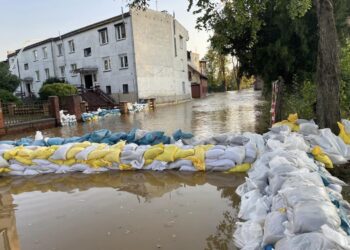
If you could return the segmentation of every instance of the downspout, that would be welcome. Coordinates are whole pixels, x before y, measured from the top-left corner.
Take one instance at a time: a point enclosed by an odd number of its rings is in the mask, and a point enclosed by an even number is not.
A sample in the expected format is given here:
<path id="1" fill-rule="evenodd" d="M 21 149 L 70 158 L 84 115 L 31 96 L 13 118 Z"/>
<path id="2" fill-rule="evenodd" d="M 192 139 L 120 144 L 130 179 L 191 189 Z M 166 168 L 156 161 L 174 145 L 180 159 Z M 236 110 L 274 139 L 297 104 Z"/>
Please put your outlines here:
<path id="1" fill-rule="evenodd" d="M 53 47 L 53 42 L 51 39 L 51 51 L 52 59 L 53 73 L 54 75 L 52 76 L 56 78 L 57 76 L 56 66 L 57 66 L 55 61 L 55 57 Z"/>
<path id="2" fill-rule="evenodd" d="M 23 88 L 21 76 L 20 71 L 19 64 L 18 55 L 16 59 L 17 63 L 18 75 L 19 80 L 20 78 L 20 83 L 21 95 L 21 99 L 23 99 Z"/>
<path id="3" fill-rule="evenodd" d="M 135 38 L 133 32 L 133 22 L 132 15 L 133 17 L 133 12 L 134 11 L 130 10 L 130 15 L 131 33 L 131 37 L 130 37 L 132 41 L 132 53 L 134 68 L 134 78 L 133 80 L 134 86 L 136 93 L 136 100 L 138 103 L 139 99 L 139 93 L 138 89 L 137 72 L 136 59 L 135 44 Z"/>

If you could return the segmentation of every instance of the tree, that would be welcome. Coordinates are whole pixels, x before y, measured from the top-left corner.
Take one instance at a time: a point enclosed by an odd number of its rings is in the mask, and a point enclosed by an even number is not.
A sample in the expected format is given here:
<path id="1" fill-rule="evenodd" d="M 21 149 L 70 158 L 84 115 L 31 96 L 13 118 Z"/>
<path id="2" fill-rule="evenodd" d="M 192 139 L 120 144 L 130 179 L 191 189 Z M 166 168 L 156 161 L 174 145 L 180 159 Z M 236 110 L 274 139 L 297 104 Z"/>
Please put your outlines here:
<path id="1" fill-rule="evenodd" d="M 20 79 L 16 76 L 11 74 L 10 70 L 9 72 L 9 68 L 8 64 L 1 62 L 0 63 L 0 89 L 6 90 L 12 93 L 13 92 L 16 90 L 20 83 Z"/>
<path id="2" fill-rule="evenodd" d="M 44 100 L 48 99 L 49 96 L 56 96 L 60 97 L 73 95 L 78 93 L 76 92 L 78 92 L 76 87 L 72 85 L 64 83 L 54 83 L 50 84 L 47 84 L 42 86 L 39 91 L 40 98 Z"/>

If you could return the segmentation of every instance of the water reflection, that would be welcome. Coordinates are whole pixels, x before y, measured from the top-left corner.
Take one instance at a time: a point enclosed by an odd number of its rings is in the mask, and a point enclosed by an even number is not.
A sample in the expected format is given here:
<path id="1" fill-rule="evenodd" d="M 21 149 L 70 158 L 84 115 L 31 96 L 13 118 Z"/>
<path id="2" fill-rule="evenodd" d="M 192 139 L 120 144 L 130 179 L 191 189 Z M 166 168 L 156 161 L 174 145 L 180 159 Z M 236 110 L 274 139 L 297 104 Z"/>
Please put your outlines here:
<path id="1" fill-rule="evenodd" d="M 19 250 L 19 237 L 22 247 L 29 249 L 113 249 L 117 241 L 121 249 L 153 249 L 158 243 L 168 249 L 233 249 L 232 234 L 239 198 L 235 193 L 237 186 L 244 182 L 244 175 L 230 175 L 222 173 L 203 173 L 149 172 L 113 172 L 91 175 L 86 175 L 77 173 L 62 175 L 50 175 L 22 178 L 7 177 L 2 179 L 0 186 L 0 195 L 1 199 L 0 210 L 1 228 L 6 234 L 6 250 Z M 94 241 L 77 241 L 81 234 L 85 236 L 90 235 L 90 228 L 83 225 L 91 222 L 96 228 L 93 232 Z M 99 235 L 98 227 L 102 231 L 106 231 L 114 236 L 105 240 L 105 234 Z M 75 211 L 77 207 L 77 202 L 83 205 L 82 210 Z M 148 242 L 155 234 L 157 238 L 152 243 Z M 69 238 L 73 231 L 77 238 Z M 57 228 L 59 220 L 61 225 L 62 229 Z M 193 236 L 188 238 L 189 233 Z M 217 198 L 215 192 L 219 193 Z"/>

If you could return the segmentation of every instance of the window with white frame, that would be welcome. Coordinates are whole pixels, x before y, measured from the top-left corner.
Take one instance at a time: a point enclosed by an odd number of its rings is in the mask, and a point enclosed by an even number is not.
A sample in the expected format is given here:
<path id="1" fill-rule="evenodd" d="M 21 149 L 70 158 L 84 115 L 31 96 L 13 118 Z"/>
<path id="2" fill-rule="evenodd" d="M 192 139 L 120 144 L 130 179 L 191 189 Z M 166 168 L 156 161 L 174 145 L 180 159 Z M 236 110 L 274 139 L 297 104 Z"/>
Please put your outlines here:
<path id="1" fill-rule="evenodd" d="M 60 74 L 63 79 L 65 76 L 65 66 L 61 66 L 59 67 L 60 71 Z"/>
<path id="2" fill-rule="evenodd" d="M 76 52 L 75 51 L 75 47 L 74 40 L 69 40 L 71 41 L 68 41 L 69 48 L 69 52 L 72 53 Z"/>
<path id="3" fill-rule="evenodd" d="M 76 74 L 77 64 L 71 64 L 71 72 L 72 76 L 75 76 Z"/>
<path id="4" fill-rule="evenodd" d="M 36 49 L 35 51 L 34 49 L 33 54 L 34 61 L 37 61 L 38 59 L 38 53 Z"/>
<path id="5" fill-rule="evenodd" d="M 44 47 L 42 48 L 43 52 L 43 58 L 46 59 L 48 58 L 48 54 L 47 47 Z"/>
<path id="6" fill-rule="evenodd" d="M 115 25 L 116 33 L 116 39 L 119 40 L 125 39 L 126 37 L 125 23 L 123 22 L 124 23 L 117 24 Z"/>
<path id="7" fill-rule="evenodd" d="M 24 70 L 28 70 L 29 68 L 29 67 L 28 63 L 25 63 L 24 66 Z"/>
<path id="8" fill-rule="evenodd" d="M 101 29 L 97 32 L 99 32 L 99 36 L 100 44 L 103 45 L 108 43 L 108 32 L 107 28 L 103 28 L 105 29 Z"/>
<path id="9" fill-rule="evenodd" d="M 183 36 L 180 35 L 179 37 L 180 49 L 183 49 L 184 47 L 184 41 Z"/>
<path id="10" fill-rule="evenodd" d="M 40 72 L 39 71 L 35 71 L 36 79 L 36 81 L 40 81 Z"/>
<path id="11" fill-rule="evenodd" d="M 63 54 L 63 44 L 61 43 L 59 44 L 57 44 L 57 46 L 58 56 L 62 56 Z"/>
<path id="12" fill-rule="evenodd" d="M 45 68 L 46 79 L 49 79 L 50 77 L 50 72 L 49 68 Z"/>
<path id="13" fill-rule="evenodd" d="M 104 57 L 103 60 L 103 67 L 104 71 L 110 71 L 111 69 L 111 62 L 110 57 Z"/>
<path id="14" fill-rule="evenodd" d="M 121 54 L 123 55 L 119 55 L 120 61 L 120 68 L 123 69 L 128 68 L 128 58 L 126 54 Z"/>

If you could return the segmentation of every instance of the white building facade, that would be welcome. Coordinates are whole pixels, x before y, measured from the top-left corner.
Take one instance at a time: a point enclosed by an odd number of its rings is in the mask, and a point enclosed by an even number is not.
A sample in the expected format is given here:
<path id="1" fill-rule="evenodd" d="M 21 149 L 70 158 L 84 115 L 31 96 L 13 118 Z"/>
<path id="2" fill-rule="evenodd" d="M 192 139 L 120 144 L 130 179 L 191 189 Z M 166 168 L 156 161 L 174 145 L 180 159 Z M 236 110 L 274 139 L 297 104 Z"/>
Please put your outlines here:
<path id="1" fill-rule="evenodd" d="M 191 98 L 191 89 L 187 76 L 187 50 L 188 32 L 173 16 L 165 12 L 159 12 L 151 10 L 143 11 L 131 11 L 125 14 L 102 21 L 53 38 L 36 43 L 8 55 L 11 72 L 20 77 L 22 83 L 16 92 L 20 92 L 27 96 L 33 94 L 37 95 L 44 81 L 49 78 L 55 77 L 64 79 L 71 84 L 89 89 L 98 86 L 117 101 L 129 101 L 134 102 L 141 99 L 157 98 L 157 103 L 166 103 L 183 101 Z"/>

